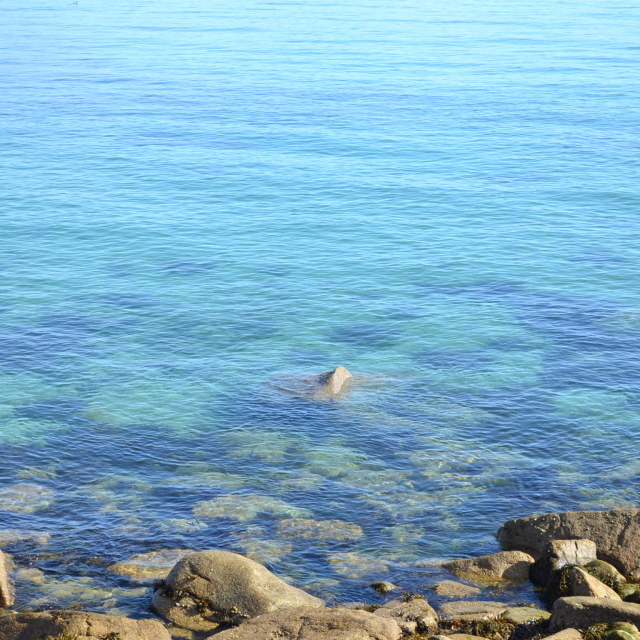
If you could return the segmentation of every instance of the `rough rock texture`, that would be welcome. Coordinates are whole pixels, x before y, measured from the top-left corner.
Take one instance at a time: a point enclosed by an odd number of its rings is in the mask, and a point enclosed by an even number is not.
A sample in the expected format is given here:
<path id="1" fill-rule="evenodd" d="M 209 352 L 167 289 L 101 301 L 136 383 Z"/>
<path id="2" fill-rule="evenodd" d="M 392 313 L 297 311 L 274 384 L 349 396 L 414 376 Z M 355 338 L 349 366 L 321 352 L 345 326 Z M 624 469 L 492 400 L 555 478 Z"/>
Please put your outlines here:
<path id="1" fill-rule="evenodd" d="M 458 576 L 473 582 L 486 583 L 505 580 L 518 581 L 528 580 L 530 568 L 534 561 L 533 557 L 521 551 L 505 551 L 485 556 L 456 560 L 443 564 L 444 568 Z"/>
<path id="2" fill-rule="evenodd" d="M 503 612 L 509 608 L 508 604 L 490 601 L 456 601 L 441 604 L 439 608 L 442 617 L 448 620 L 455 621 L 489 620 L 498 618 Z"/>
<path id="3" fill-rule="evenodd" d="M 582 568 L 608 586 L 614 588 L 623 584 L 626 582 L 625 577 L 612 565 L 602 560 L 595 560 L 587 564 Z"/>
<path id="4" fill-rule="evenodd" d="M 476 587 L 471 586 L 458 582 L 450 580 L 445 580 L 435 583 L 432 587 L 433 591 L 438 595 L 449 598 L 464 598 L 481 594 L 482 590 Z"/>
<path id="5" fill-rule="evenodd" d="M 333 609 L 304 607 L 284 609 L 259 616 L 235 628 L 210 636 L 212 640 L 370 640 L 397 640 L 402 636 L 402 631 L 394 619 L 377 616 L 364 611 L 339 608 Z"/>
<path id="6" fill-rule="evenodd" d="M 618 622 L 607 625 L 603 631 L 602 636 L 604 640 L 638 640 L 640 637 L 640 633 L 638 629 L 635 625 L 625 622 Z"/>
<path id="7" fill-rule="evenodd" d="M 567 628 L 552 635 L 546 636 L 544 640 L 583 640 L 583 636 L 577 629 L 571 628 Z"/>
<path id="8" fill-rule="evenodd" d="M 513 607 L 508 609 L 501 614 L 501 619 L 515 625 L 530 623 L 549 619 L 552 615 L 547 611 L 531 607 L 522 606 L 524 607 Z"/>
<path id="9" fill-rule="evenodd" d="M 0 617 L 0 639 L 5 640 L 33 640 L 42 638 L 84 640 L 120 639 L 125 640 L 171 640 L 170 634 L 159 622 L 152 620 L 131 620 L 131 619 L 92 613 L 60 610 L 35 613 L 19 613 L 9 612 Z"/>
<path id="10" fill-rule="evenodd" d="M 585 596 L 599 598 L 606 598 L 619 601 L 623 599 L 612 589 L 604 584 L 599 580 L 582 569 L 578 567 L 573 566 L 566 569 L 566 579 L 568 583 L 569 596 Z"/>
<path id="11" fill-rule="evenodd" d="M 571 627 L 584 629 L 596 623 L 621 622 L 627 621 L 636 624 L 640 623 L 640 604 L 616 601 L 609 599 L 586 597 L 567 597 L 556 600 L 553 606 L 550 622 L 550 631 L 555 631 Z"/>
<path id="12" fill-rule="evenodd" d="M 374 615 L 382 617 L 389 617 L 395 619 L 404 633 L 409 634 L 433 632 L 437 630 L 438 624 L 438 617 L 435 611 L 424 598 L 415 597 L 408 601 L 400 600 L 395 600 L 374 611 Z"/>
<path id="13" fill-rule="evenodd" d="M 545 546 L 542 556 L 536 560 L 531 569 L 530 576 L 533 582 L 544 587 L 549 587 L 554 578 L 554 573 L 568 566 L 583 565 L 596 560 L 596 544 L 589 540 L 553 540 Z M 577 595 L 575 594 L 562 594 L 566 595 Z"/>
<path id="14" fill-rule="evenodd" d="M 8 574 L 9 568 L 9 561 L 6 555 L 0 550 L 0 608 L 9 607 L 13 605 L 15 598 L 14 589 Z"/>
<path id="15" fill-rule="evenodd" d="M 628 576 L 640 567 L 640 509 L 614 509 L 605 511 L 584 511 L 556 513 L 517 519 L 506 522 L 498 532 L 498 539 L 506 548 L 532 550 L 539 554 L 543 551 L 546 544 L 552 540 L 577 538 L 591 540 L 596 544 L 599 557 L 611 563 Z"/>
<path id="16" fill-rule="evenodd" d="M 551 540 L 545 549 L 545 554 L 551 564 L 551 569 L 557 570 L 569 565 L 583 565 L 588 563 L 597 559 L 597 549 L 596 545 L 593 541 L 585 539 L 571 539 L 569 540 Z"/>
<path id="17" fill-rule="evenodd" d="M 247 619 L 285 607 L 324 607 L 323 601 L 287 584 L 257 562 L 234 553 L 223 551 L 204 551 L 189 555 L 177 564 L 156 591 L 153 598 L 153 606 L 157 612 L 180 626 L 197 631 L 213 630 L 220 624 L 239 624 Z"/>
<path id="18" fill-rule="evenodd" d="M 343 388 L 348 379 L 352 378 L 352 374 L 343 366 L 338 366 L 336 369 L 319 375 L 317 382 L 318 388 L 316 393 L 320 395 L 326 394 L 329 395 L 337 395 Z"/>

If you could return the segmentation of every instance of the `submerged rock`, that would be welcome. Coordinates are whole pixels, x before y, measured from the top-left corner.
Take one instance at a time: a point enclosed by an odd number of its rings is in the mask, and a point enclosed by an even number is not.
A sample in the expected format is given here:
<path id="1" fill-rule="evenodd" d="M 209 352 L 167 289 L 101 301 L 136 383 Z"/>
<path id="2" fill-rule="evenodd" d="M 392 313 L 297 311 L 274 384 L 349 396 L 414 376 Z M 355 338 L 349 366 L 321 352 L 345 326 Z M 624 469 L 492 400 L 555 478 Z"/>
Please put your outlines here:
<path id="1" fill-rule="evenodd" d="M 261 513 L 267 514 L 274 517 L 305 518 L 312 514 L 309 510 L 297 507 L 282 500 L 269 496 L 257 494 L 225 494 L 211 500 L 197 502 L 193 508 L 194 515 L 200 518 L 212 518 L 229 519 L 243 522 L 255 519 Z"/>
<path id="2" fill-rule="evenodd" d="M 640 624 L 640 605 L 608 599 L 589 597 L 564 597 L 556 600 L 553 606 L 549 627 L 551 631 L 556 631 L 570 627 L 584 629 L 596 623 L 623 622 L 627 621 L 636 624 Z"/>
<path id="3" fill-rule="evenodd" d="M 300 640 L 398 640 L 403 633 L 393 618 L 380 617 L 364 611 L 340 608 L 306 608 L 292 608 L 261 615 L 235 628 L 210 636 L 212 640 L 255 640 L 261 639 Z"/>
<path id="4" fill-rule="evenodd" d="M 458 576 L 473 582 L 490 583 L 497 581 L 526 581 L 529 577 L 529 570 L 535 559 L 528 554 L 520 551 L 505 551 L 485 556 L 455 560 L 444 564 L 443 567 Z"/>
<path id="5" fill-rule="evenodd" d="M 369 575 L 382 573 L 388 571 L 388 565 L 383 561 L 374 557 L 354 552 L 342 552 L 332 554 L 328 556 L 328 560 L 335 572 L 348 578 L 358 579 Z"/>
<path id="6" fill-rule="evenodd" d="M 4 608 L 12 606 L 15 599 L 15 595 L 13 585 L 10 580 L 8 573 L 9 569 L 9 561 L 6 555 L 0 550 L 0 608 Z"/>
<path id="7" fill-rule="evenodd" d="M 0 617 L 0 639 L 7 640 L 48 639 L 53 640 L 103 640 L 107 639 L 146 640 L 171 640 L 171 636 L 161 623 L 153 620 L 137 620 L 93 613 L 60 610 L 35 613 L 19 613 L 9 612 Z"/>
<path id="8" fill-rule="evenodd" d="M 433 591 L 438 595 L 449 598 L 464 598 L 481 594 L 482 590 L 478 588 L 458 582 L 450 580 L 442 580 L 432 586 Z"/>
<path id="9" fill-rule="evenodd" d="M 358 524 L 340 520 L 317 520 L 296 518 L 298 519 L 287 519 L 283 520 L 278 523 L 278 532 L 280 536 L 291 538 L 325 540 L 346 541 L 360 539 L 363 535 L 363 530 Z"/>
<path id="10" fill-rule="evenodd" d="M 107 569 L 112 573 L 128 577 L 135 582 L 146 582 L 160 580 L 166 577 L 171 569 L 180 559 L 193 552 L 192 550 L 172 549 L 165 549 L 157 551 L 153 551 L 137 555 L 121 562 L 115 563 Z"/>
<path id="11" fill-rule="evenodd" d="M 224 551 L 204 551 L 189 555 L 176 564 L 165 581 L 160 584 L 153 597 L 153 606 L 158 613 L 180 626 L 197 631 L 213 630 L 221 624 L 239 624 L 250 618 L 285 607 L 324 607 L 324 601 L 287 584 L 258 563 L 239 555 Z"/>
<path id="12" fill-rule="evenodd" d="M 511 520 L 505 523 L 498 532 L 498 539 L 506 548 L 532 550 L 539 554 L 543 552 L 545 545 L 552 540 L 578 538 L 592 540 L 596 545 L 600 557 L 618 568 L 626 575 L 630 575 L 640 567 L 640 509 L 613 509 L 604 511 L 580 511 L 548 514 Z"/>
<path id="13" fill-rule="evenodd" d="M 30 513 L 48 508 L 54 501 L 54 493 L 52 490 L 40 485 L 28 483 L 19 483 L 7 486 L 0 487 L 0 510 L 22 513 Z"/>

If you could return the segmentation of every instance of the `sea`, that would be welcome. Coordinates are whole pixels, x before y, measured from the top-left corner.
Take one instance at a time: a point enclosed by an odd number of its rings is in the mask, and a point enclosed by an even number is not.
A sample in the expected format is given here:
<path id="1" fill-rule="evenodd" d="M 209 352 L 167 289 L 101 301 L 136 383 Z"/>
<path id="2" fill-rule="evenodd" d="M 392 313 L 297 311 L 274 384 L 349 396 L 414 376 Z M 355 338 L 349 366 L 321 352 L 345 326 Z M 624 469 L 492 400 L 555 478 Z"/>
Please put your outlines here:
<path id="1" fill-rule="evenodd" d="M 0 547 L 14 558 L 18 610 L 69 607 L 148 618 L 152 585 L 115 572 L 114 565 L 151 552 L 223 549 L 250 556 L 288 581 L 332 602 L 382 601 L 368 584 L 385 579 L 433 601 L 428 586 L 443 575 L 441 560 L 497 552 L 496 530 L 509 518 L 566 510 L 640 506 L 640 224 L 640 4 L 631 0 L 392 0 L 0 0 Z M 336 397 L 320 398 L 301 392 L 299 382 L 342 365 L 353 373 L 349 387 Z"/>

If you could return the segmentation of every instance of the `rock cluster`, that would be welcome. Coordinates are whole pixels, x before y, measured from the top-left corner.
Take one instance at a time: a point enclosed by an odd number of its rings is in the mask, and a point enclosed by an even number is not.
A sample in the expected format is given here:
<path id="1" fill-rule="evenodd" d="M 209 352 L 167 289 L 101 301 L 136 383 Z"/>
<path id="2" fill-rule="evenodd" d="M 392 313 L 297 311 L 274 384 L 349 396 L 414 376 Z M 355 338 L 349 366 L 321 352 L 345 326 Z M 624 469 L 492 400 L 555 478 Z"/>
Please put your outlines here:
<path id="1" fill-rule="evenodd" d="M 623 509 L 600 512 L 573 512 L 513 520 L 504 524 L 497 535 L 508 549 L 491 555 L 447 561 L 441 566 L 469 584 L 445 579 L 431 587 L 441 602 L 436 612 L 421 594 L 404 594 L 381 605 L 327 607 L 323 601 L 283 581 L 257 562 L 236 554 L 219 550 L 188 552 L 183 550 L 139 555 L 109 569 L 140 581 L 167 575 L 157 585 L 152 599 L 155 612 L 172 624 L 174 636 L 230 640 L 440 640 L 640 640 L 640 577 L 639 570 L 640 528 L 638 521 L 640 510 Z M 0 640 L 171 640 L 171 633 L 159 620 L 138 620 L 79 611 L 50 611 L 19 613 L 10 610 L 14 603 L 10 561 L 0 550 L 0 631 Z M 495 600 L 495 588 L 530 579 L 536 583 L 548 602 L 550 610 Z M 294 522 L 296 535 L 320 534 L 303 520 Z M 384 595 L 399 588 L 395 584 L 379 582 L 371 585 Z M 166 575 L 168 562 L 185 554 Z"/>

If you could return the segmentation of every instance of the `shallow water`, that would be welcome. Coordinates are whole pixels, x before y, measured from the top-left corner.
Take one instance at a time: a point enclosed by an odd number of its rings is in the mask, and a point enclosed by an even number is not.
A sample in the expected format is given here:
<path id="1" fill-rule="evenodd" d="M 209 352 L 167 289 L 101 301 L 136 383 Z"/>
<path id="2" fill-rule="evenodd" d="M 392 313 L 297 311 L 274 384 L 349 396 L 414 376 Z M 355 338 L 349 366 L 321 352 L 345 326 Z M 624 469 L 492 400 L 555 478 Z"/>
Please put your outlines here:
<path id="1" fill-rule="evenodd" d="M 203 2 L 8 2 L 0 6 L 2 210 L 0 329 L 0 530 L 0 540 L 19 564 L 45 572 L 19 574 L 19 608 L 71 605 L 147 616 L 148 590 L 107 570 L 110 564 L 149 550 L 222 548 L 250 554 L 301 586 L 335 601 L 375 599 L 367 585 L 373 579 L 390 579 L 415 592 L 440 574 L 430 561 L 498 550 L 495 529 L 507 518 L 552 510 L 638 506 L 640 496 L 637 437 L 640 423 L 640 294 L 638 285 L 638 6 L 630 2 L 554 1 L 544 11 L 528 2 L 350 2 Z M 325 372 L 340 363 L 357 374 L 349 393 L 329 403 L 281 391 L 280 377 Z M 315 529 L 290 520 L 343 520 L 353 527 Z"/>

